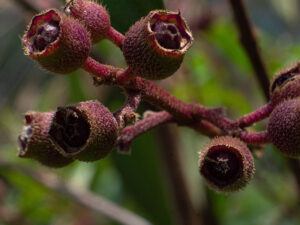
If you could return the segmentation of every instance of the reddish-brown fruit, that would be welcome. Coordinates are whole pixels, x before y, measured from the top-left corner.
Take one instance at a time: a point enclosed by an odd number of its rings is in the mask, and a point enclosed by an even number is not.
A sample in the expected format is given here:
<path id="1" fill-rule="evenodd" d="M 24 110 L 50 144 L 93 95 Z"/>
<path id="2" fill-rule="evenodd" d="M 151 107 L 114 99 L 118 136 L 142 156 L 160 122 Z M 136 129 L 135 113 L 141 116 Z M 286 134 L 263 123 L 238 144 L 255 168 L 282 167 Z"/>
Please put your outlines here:
<path id="1" fill-rule="evenodd" d="M 25 33 L 22 39 L 22 41 L 24 48 L 24 53 L 40 64 L 45 69 L 54 73 L 66 74 L 74 71 L 82 66 L 86 60 L 89 54 L 91 44 L 89 34 L 83 25 L 74 19 L 61 13 L 61 12 L 56 9 L 50 9 L 40 13 L 40 14 L 34 16 Z"/>
<path id="2" fill-rule="evenodd" d="M 104 7 L 96 2 L 89 0 L 67 0 L 65 8 L 65 12 L 73 17 L 77 19 L 83 24 L 84 24 L 88 31 L 90 32 L 91 36 L 92 43 L 96 43 L 101 40 L 106 38 L 110 29 L 111 25 L 110 21 L 110 17 L 108 13 Z"/>
<path id="3" fill-rule="evenodd" d="M 217 191 L 222 192 L 233 192 L 241 189 L 246 186 L 252 177 L 254 172 L 254 164 L 252 154 L 248 148 L 240 139 L 229 136 L 223 137 L 218 137 L 212 140 L 207 144 L 203 148 L 199 155 L 199 170 L 205 179 L 209 187 Z"/>
<path id="4" fill-rule="evenodd" d="M 60 153 L 67 157 L 78 159 L 82 161 L 94 161 L 104 157 L 111 152 L 115 144 L 118 133 L 118 128 L 117 123 L 111 112 L 107 108 L 97 101 L 87 101 L 64 107 L 58 107 L 53 120 L 49 133 L 51 138 L 55 144 L 59 146 Z"/>
<path id="5" fill-rule="evenodd" d="M 73 159 L 62 156 L 59 152 L 57 148 L 51 140 L 48 134 L 50 127 L 54 114 L 54 112 L 50 112 L 44 113 L 31 111 L 25 114 L 25 125 L 21 134 L 18 139 L 19 145 L 19 157 L 30 158 L 34 159 L 47 166 L 57 168 L 65 166 L 73 162 Z"/>
<path id="6" fill-rule="evenodd" d="M 296 98 L 300 96 L 300 62 L 297 63 L 297 64 L 288 69 L 283 71 L 276 75 L 271 84 L 270 89 L 271 102 L 275 104 L 276 105 L 280 103 L 285 100 L 292 99 Z"/>
<path id="7" fill-rule="evenodd" d="M 300 158 L 300 99 L 287 100 L 283 102 L 276 107 L 271 114 L 269 119 L 268 126 L 267 131 L 268 129 L 268 134 L 272 142 L 278 149 L 281 152 L 288 157 L 296 158 Z"/>
<path id="8" fill-rule="evenodd" d="M 163 79 L 173 74 L 180 66 L 186 52 L 190 47 L 193 41 L 193 38 L 191 32 L 182 16 L 178 13 L 164 10 L 155 10 L 150 12 L 147 16 L 134 24 L 125 35 L 123 50 L 124 57 L 131 71 L 136 75 L 152 80 Z"/>

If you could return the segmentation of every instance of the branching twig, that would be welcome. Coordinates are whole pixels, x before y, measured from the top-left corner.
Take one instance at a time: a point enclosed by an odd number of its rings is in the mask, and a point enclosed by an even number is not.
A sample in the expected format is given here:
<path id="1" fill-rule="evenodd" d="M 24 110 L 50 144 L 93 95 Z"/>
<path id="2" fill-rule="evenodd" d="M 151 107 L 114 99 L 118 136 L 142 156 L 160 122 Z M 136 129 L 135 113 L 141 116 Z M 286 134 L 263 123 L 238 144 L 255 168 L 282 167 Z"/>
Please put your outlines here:
<path id="1" fill-rule="evenodd" d="M 267 100 L 269 100 L 269 81 L 267 73 L 260 53 L 252 27 L 250 20 L 244 5 L 243 0 L 229 0 L 231 6 L 235 21 L 238 27 L 240 36 L 240 40 L 242 44 L 245 49 L 248 56 L 255 71 L 256 76 Z"/>
<path id="2" fill-rule="evenodd" d="M 215 125 L 223 130 L 228 133 L 232 132 L 232 129 L 236 129 L 237 123 L 223 116 L 223 108 L 216 108 L 210 109 L 198 104 L 189 104 L 182 101 L 176 98 L 167 92 L 150 81 L 139 77 L 134 78 L 130 82 L 125 84 L 118 82 L 118 75 L 122 73 L 122 69 L 102 64 L 89 57 L 83 67 L 87 71 L 96 77 L 94 82 L 99 85 L 105 84 L 112 85 L 118 85 L 128 90 L 133 90 L 141 93 L 142 99 L 148 102 L 153 105 L 169 112 L 176 120 L 180 121 L 184 124 L 195 124 L 200 121 L 204 119 Z"/>
<path id="3" fill-rule="evenodd" d="M 118 138 L 118 140 L 119 150 L 124 153 L 129 153 L 130 151 L 130 145 L 133 140 L 134 139 L 145 132 L 150 130 L 155 127 L 160 125 L 163 124 L 174 121 L 174 119 L 172 115 L 165 111 L 161 111 L 163 112 L 154 113 L 150 113 L 152 114 L 148 117 L 136 123 L 135 125 L 129 126 L 123 129 Z"/>
<path id="4" fill-rule="evenodd" d="M 267 130 L 258 132 L 253 132 L 247 131 L 241 132 L 240 139 L 247 143 L 254 144 L 259 144 L 266 143 L 270 142 L 270 141 Z"/>
<path id="5" fill-rule="evenodd" d="M 238 119 L 239 128 L 240 127 L 242 128 L 247 127 L 253 125 L 254 123 L 259 121 L 265 118 L 270 115 L 270 114 L 274 108 L 273 104 L 269 103 L 265 105 L 252 112 L 248 114 L 244 115 Z"/>
<path id="6" fill-rule="evenodd" d="M 138 114 L 134 112 L 136 111 L 141 100 L 141 96 L 139 92 L 129 90 L 125 90 L 126 92 L 126 100 L 124 104 L 121 108 L 114 112 L 114 116 L 116 119 L 119 125 L 119 129 L 122 129 L 127 126 L 130 125 L 134 124 L 137 120 L 138 118 Z"/>
<path id="7" fill-rule="evenodd" d="M 259 81 L 259 83 L 265 95 L 266 99 L 269 99 L 269 81 L 263 61 L 258 49 L 258 46 L 255 38 L 250 20 L 248 19 L 248 15 L 245 7 L 242 0 L 229 0 L 234 15 L 235 21 L 239 29 L 240 37 L 241 37 L 241 41 L 246 51 L 254 69 L 256 71 L 256 75 Z M 288 161 L 298 186 L 298 191 L 300 196 L 300 170 L 299 161 L 295 159 L 288 159 Z"/>

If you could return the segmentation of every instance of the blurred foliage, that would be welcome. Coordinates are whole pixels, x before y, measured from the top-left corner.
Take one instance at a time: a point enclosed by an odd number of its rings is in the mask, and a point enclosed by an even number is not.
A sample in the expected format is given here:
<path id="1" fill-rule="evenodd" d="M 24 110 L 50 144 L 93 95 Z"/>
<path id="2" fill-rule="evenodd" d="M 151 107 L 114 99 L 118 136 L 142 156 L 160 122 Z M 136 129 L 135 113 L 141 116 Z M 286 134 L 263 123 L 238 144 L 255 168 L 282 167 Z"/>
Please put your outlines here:
<path id="1" fill-rule="evenodd" d="M 121 89 L 106 87 L 94 87 L 90 78 L 80 70 L 68 76 L 52 75 L 42 70 L 28 58 L 23 55 L 20 40 L 23 30 L 32 14 L 20 6 L 17 1 L 0 0 L 0 140 L 1 158 L 20 165 L 26 165 L 35 170 L 46 169 L 34 161 L 17 158 L 17 137 L 22 128 L 24 113 L 29 110 L 51 111 L 58 106 L 91 99 L 98 99 L 113 111 L 122 105 L 124 98 Z M 196 6 L 192 4 L 201 4 L 201 10 L 209 8 L 216 11 L 212 24 L 204 30 L 194 30 L 195 43 L 187 55 L 181 68 L 175 75 L 159 84 L 183 101 L 198 102 L 210 107 L 225 106 L 230 117 L 235 118 L 250 111 L 263 104 L 262 93 L 257 84 L 249 61 L 238 41 L 238 35 L 225 0 L 199 1 L 187 0 L 184 5 L 188 10 Z M 201 208 L 207 207 L 205 199 L 210 199 L 213 212 L 219 225 L 282 225 L 293 225 L 300 224 L 300 214 L 296 186 L 286 161 L 271 145 L 266 145 L 263 157 L 255 160 L 257 171 L 255 178 L 243 191 L 230 195 L 217 194 L 211 191 L 207 192 L 197 169 L 197 153 L 208 139 L 187 128 L 179 128 L 179 147 L 186 179 L 190 190 L 190 196 L 199 213 Z M 52 171 L 69 184 L 88 189 L 94 193 L 103 196 L 120 205 L 146 218 L 154 224 L 176 224 L 172 202 L 156 141 L 153 134 L 149 132 L 136 139 L 132 144 L 132 155 L 122 155 L 115 151 L 108 157 L 95 163 L 84 163 L 76 162 L 65 168 Z M 6 209 L 13 211 L 12 215 L 20 217 L 23 224 L 117 224 L 97 214 L 93 213 L 58 195 L 42 187 L 30 178 L 16 172 L 8 172 L 0 167 L 0 224 L 15 224 L 2 216 Z M 294 0 L 280 1 L 248 1 L 249 11 L 257 29 L 257 35 L 270 77 L 277 71 L 299 59 L 300 51 L 300 36 L 299 29 L 295 29 L 300 21 L 299 13 L 300 3 Z M 124 34 L 129 26 L 152 9 L 168 7 L 172 1 L 150 0 L 102 0 L 110 12 L 113 26 Z M 125 66 L 121 51 L 106 40 L 93 47 L 94 52 L 104 63 Z M 256 125 L 256 129 L 263 129 L 265 121 Z M 138 111 L 142 113 L 147 107 L 143 104 Z"/>

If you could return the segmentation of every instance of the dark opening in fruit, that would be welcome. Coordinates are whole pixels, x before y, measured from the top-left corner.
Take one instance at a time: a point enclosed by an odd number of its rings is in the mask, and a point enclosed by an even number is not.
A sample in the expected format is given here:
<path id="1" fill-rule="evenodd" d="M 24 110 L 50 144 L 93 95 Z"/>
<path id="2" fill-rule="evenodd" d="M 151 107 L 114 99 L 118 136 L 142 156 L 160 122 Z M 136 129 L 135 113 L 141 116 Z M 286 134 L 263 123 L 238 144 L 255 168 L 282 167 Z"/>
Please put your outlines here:
<path id="1" fill-rule="evenodd" d="M 293 73 L 287 73 L 283 75 L 278 77 L 273 83 L 272 85 L 271 92 L 273 92 L 275 88 L 280 86 L 288 80 L 294 77 L 296 75 Z"/>
<path id="2" fill-rule="evenodd" d="M 85 118 L 80 111 L 76 111 L 76 109 L 70 108 L 58 108 L 58 110 L 56 113 L 51 127 L 49 133 L 51 137 L 65 152 L 70 153 L 75 152 L 81 147 L 85 145 L 89 137 L 90 133 L 90 127 L 88 123 Z"/>
<path id="3" fill-rule="evenodd" d="M 155 37 L 158 43 L 163 47 L 167 49 L 172 49 L 176 50 L 184 48 L 186 44 L 192 40 L 191 33 L 190 35 L 189 31 L 186 26 L 185 22 L 180 15 L 181 14 L 162 14 L 158 13 L 154 14 L 150 22 L 151 26 L 151 31 L 155 32 Z"/>
<path id="4" fill-rule="evenodd" d="M 34 17 L 31 24 L 26 36 L 24 42 L 26 46 L 29 50 L 31 52 L 38 51 L 42 51 L 44 50 L 52 43 L 58 38 L 60 31 L 60 18 L 58 14 L 53 10 L 51 10 L 45 14 L 41 14 Z"/>
<path id="5" fill-rule="evenodd" d="M 242 162 L 243 162 L 241 154 L 235 149 L 230 147 L 224 146 L 213 146 L 209 151 L 204 159 L 203 165 L 201 169 L 201 173 L 209 180 L 219 187 L 224 187 L 232 184 L 242 176 L 243 172 L 243 166 Z"/>

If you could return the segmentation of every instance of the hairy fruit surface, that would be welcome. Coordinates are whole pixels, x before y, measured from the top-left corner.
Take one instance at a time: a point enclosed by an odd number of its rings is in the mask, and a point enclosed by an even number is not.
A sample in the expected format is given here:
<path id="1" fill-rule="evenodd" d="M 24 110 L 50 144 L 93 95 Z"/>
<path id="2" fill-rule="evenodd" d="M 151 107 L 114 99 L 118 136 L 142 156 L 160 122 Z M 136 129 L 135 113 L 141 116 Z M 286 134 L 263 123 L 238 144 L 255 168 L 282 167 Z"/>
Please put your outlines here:
<path id="1" fill-rule="evenodd" d="M 18 138 L 19 146 L 19 152 L 18 156 L 24 158 L 30 158 L 34 159 L 47 166 L 56 168 L 65 166 L 73 162 L 73 159 L 62 156 L 59 152 L 57 147 L 51 140 L 48 134 L 50 127 L 54 114 L 54 112 L 44 112 L 46 113 L 30 111 L 25 114 L 25 124 L 23 130 L 21 134 Z"/>
<path id="2" fill-rule="evenodd" d="M 178 13 L 164 10 L 155 10 L 150 12 L 147 16 L 134 24 L 125 35 L 123 50 L 124 57 L 130 69 L 135 75 L 154 80 L 163 79 L 173 74 L 180 66 L 186 52 L 190 47 L 193 41 L 193 38 L 191 32 L 182 16 Z"/>
<path id="3" fill-rule="evenodd" d="M 64 10 L 68 14 L 77 19 L 83 24 L 84 24 L 87 29 L 90 33 L 92 43 L 96 43 L 101 40 L 106 38 L 108 33 L 111 26 L 110 17 L 108 13 L 104 7 L 96 2 L 89 0 L 67 0 L 67 2 Z"/>
<path id="4" fill-rule="evenodd" d="M 200 153 L 199 158 L 199 170 L 202 175 L 207 183 L 209 187 L 217 191 L 222 192 L 231 192 L 239 190 L 246 186 L 252 177 L 254 171 L 254 167 L 253 158 L 251 153 L 247 146 L 241 141 L 237 138 L 235 138 L 228 136 L 223 137 L 218 137 L 212 140 L 207 144 L 204 147 Z"/>
<path id="5" fill-rule="evenodd" d="M 280 152 L 289 157 L 296 158 L 300 158 L 300 100 L 298 97 L 297 99 L 289 100 L 283 102 L 276 107 L 271 114 L 268 124 L 268 134 L 273 144 L 277 147 Z"/>
<path id="6" fill-rule="evenodd" d="M 27 28 L 23 37 L 22 41 L 24 48 L 24 53 L 40 64 L 45 69 L 54 73 L 66 74 L 74 71 L 82 66 L 86 60 L 89 54 L 91 44 L 90 41 L 90 37 L 88 31 L 79 23 L 74 19 L 61 13 L 61 12 L 56 9 L 49 9 L 34 16 Z"/>
<path id="7" fill-rule="evenodd" d="M 87 101 L 64 107 L 58 107 L 56 112 L 49 132 L 50 136 L 54 143 L 58 145 L 61 153 L 66 157 L 72 157 L 84 161 L 94 161 L 104 157 L 111 152 L 117 139 L 118 129 L 117 123 L 111 112 L 107 108 L 97 101 Z"/>
<path id="8" fill-rule="evenodd" d="M 275 104 L 276 105 L 280 103 L 285 100 L 292 99 L 296 98 L 300 96 L 300 63 L 297 63 L 297 64 L 290 68 L 281 72 L 277 75 L 275 77 L 270 87 L 270 90 L 271 102 Z"/>

